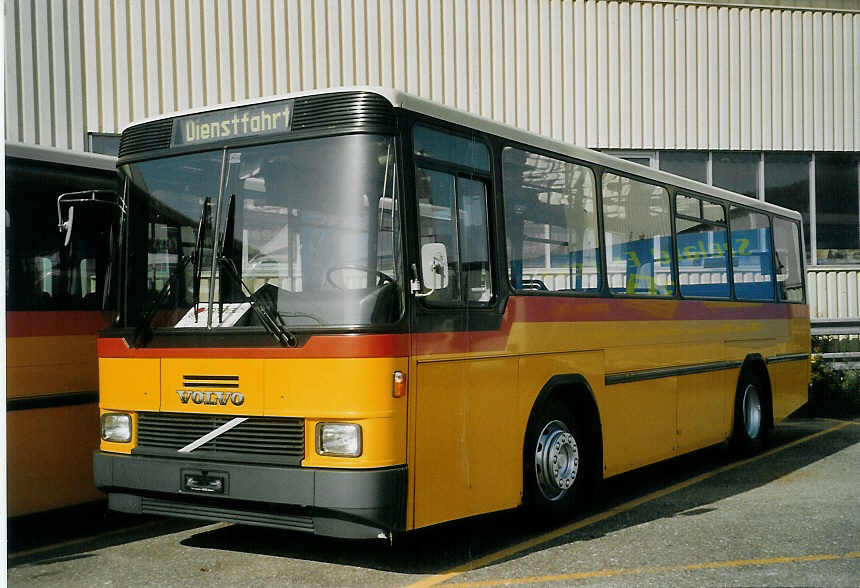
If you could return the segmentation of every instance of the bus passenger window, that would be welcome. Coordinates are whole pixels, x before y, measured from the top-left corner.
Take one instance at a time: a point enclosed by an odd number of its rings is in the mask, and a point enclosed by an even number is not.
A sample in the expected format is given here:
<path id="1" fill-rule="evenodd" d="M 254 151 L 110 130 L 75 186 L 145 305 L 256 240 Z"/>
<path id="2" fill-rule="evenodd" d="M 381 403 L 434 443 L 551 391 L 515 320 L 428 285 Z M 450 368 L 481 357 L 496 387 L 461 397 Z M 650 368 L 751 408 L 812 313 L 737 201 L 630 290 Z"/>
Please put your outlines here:
<path id="1" fill-rule="evenodd" d="M 804 286 L 799 255 L 800 249 L 799 230 L 796 222 L 774 217 L 773 221 L 775 246 L 776 274 L 779 298 L 783 301 L 794 302 L 804 302 Z"/>
<path id="2" fill-rule="evenodd" d="M 601 283 L 594 173 L 587 167 L 508 147 L 503 151 L 503 174 L 510 281 L 517 291 L 527 290 L 569 292 L 594 292 L 600 289 Z"/>
<path id="3" fill-rule="evenodd" d="M 730 298 L 728 262 L 727 231 L 725 226 L 707 219 L 725 219 L 722 204 L 712 203 L 695 197 L 678 194 L 676 198 L 676 212 L 677 250 L 679 269 L 679 278 L 681 294 L 686 297 Z"/>
<path id="4" fill-rule="evenodd" d="M 672 235 L 668 192 L 664 188 L 605 172 L 602 179 L 604 227 L 607 255 L 608 276 L 611 292 L 617 294 L 671 296 L 674 292 L 673 273 Z"/>
<path id="5" fill-rule="evenodd" d="M 732 206 L 730 212 L 730 225 L 732 245 L 733 275 L 736 297 L 741 300 L 773 300 L 774 292 L 770 229 L 769 217 L 743 208 Z"/>

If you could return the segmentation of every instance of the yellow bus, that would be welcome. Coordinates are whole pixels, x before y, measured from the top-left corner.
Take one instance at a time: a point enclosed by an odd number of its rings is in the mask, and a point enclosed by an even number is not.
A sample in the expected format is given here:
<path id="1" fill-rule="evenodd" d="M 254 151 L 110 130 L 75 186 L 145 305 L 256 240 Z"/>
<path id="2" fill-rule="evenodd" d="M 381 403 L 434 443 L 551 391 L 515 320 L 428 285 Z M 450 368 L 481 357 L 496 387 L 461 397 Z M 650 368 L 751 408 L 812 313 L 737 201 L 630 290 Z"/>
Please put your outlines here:
<path id="1" fill-rule="evenodd" d="M 6 370 L 7 511 L 9 516 L 23 515 L 106 498 L 93 486 L 92 453 L 99 445 L 92 432 L 99 422 L 96 341 L 98 331 L 109 324 L 110 314 L 103 313 L 110 236 L 105 227 L 89 226 L 72 233 L 67 243 L 57 229 L 57 204 L 59 195 L 84 189 L 117 190 L 116 157 L 7 142 L 5 146 Z"/>
<path id="2" fill-rule="evenodd" d="M 805 301 L 799 213 L 594 152 L 552 141 L 389 89 L 353 88 L 303 93 L 182 113 L 131 125 L 123 133 L 118 164 L 123 180 L 118 321 L 99 338 L 101 446 L 94 456 L 95 479 L 115 510 L 268 526 L 339 537 L 374 538 L 522 505 L 549 517 L 564 517 L 600 479 L 727 440 L 745 452 L 760 448 L 769 429 L 807 401 L 810 343 L 808 310 Z"/>

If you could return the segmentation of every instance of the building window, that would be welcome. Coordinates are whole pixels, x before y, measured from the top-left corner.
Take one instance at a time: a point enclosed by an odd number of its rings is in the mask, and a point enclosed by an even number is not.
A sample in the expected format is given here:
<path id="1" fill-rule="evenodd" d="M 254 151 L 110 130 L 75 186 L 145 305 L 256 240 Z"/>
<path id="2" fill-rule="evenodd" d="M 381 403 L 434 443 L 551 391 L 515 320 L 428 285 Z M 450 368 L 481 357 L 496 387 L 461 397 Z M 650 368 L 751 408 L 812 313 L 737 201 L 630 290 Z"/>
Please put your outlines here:
<path id="1" fill-rule="evenodd" d="M 835 154 L 829 153 L 815 155 L 815 201 L 817 237 L 816 256 L 818 264 L 831 264 L 860 263 L 860 213 L 858 185 L 858 154 Z"/>
<path id="2" fill-rule="evenodd" d="M 714 152 L 713 157 L 713 185 L 754 198 L 758 197 L 759 190 L 758 183 L 760 155 L 756 153 L 736 152 Z"/>
<path id="3" fill-rule="evenodd" d="M 104 133 L 88 132 L 88 143 L 90 152 L 102 154 L 117 157 L 119 152 L 121 134 Z"/>
<path id="4" fill-rule="evenodd" d="M 659 154 L 659 166 L 661 170 L 704 183 L 707 183 L 707 171 L 709 156 L 708 152 L 682 151 L 666 151 Z"/>
<path id="5" fill-rule="evenodd" d="M 806 251 L 811 253 L 810 242 L 810 192 L 809 171 L 810 155 L 806 153 L 764 153 L 764 193 L 765 201 L 800 212 L 803 218 L 804 236 Z"/>

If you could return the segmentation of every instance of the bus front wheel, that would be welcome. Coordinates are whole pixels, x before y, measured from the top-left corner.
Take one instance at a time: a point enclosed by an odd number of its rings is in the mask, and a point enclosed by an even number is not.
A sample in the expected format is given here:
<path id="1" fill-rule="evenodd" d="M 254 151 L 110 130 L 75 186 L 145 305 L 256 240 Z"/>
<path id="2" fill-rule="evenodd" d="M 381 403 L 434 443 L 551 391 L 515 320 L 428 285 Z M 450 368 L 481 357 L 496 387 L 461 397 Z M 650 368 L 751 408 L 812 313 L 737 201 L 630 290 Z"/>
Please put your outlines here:
<path id="1" fill-rule="evenodd" d="M 560 515 L 571 512 L 583 483 L 587 455 L 584 435 L 569 408 L 557 400 L 549 400 L 533 415 L 527 431 L 524 458 L 525 506 L 532 512 Z"/>

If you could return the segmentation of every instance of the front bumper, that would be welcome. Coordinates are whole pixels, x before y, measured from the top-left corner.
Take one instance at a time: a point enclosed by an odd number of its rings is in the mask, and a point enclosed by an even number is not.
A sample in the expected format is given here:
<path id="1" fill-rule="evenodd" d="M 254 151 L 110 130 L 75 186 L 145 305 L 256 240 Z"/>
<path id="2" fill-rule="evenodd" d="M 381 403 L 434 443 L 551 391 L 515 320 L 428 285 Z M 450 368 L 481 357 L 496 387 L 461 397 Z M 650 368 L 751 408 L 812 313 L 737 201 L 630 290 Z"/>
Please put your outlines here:
<path id="1" fill-rule="evenodd" d="M 407 466 L 368 470 L 325 469 L 259 465 L 126 455 L 98 451 L 94 453 L 94 484 L 108 495 L 110 509 L 124 512 L 146 513 L 283 528 L 345 538 L 373 538 L 404 530 L 407 487 Z M 223 495 L 202 494 L 183 489 L 183 481 L 186 475 L 217 475 L 225 480 Z"/>

